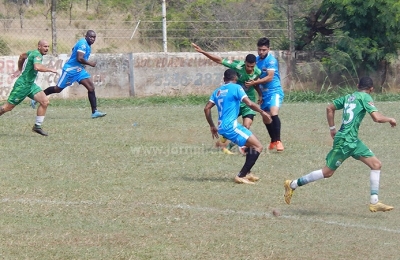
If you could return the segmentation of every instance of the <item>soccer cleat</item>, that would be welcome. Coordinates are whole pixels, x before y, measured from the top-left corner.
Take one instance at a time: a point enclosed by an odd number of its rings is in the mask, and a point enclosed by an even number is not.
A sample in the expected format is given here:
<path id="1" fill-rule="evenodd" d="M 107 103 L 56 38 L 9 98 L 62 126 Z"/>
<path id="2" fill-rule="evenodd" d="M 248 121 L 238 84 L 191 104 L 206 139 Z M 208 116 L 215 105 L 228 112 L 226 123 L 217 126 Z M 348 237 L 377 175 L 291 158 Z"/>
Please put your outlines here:
<path id="1" fill-rule="evenodd" d="M 277 144 L 277 142 L 270 142 L 268 149 L 271 150 L 275 149 Z"/>
<path id="2" fill-rule="evenodd" d="M 369 209 L 371 212 L 375 212 L 382 211 L 382 212 L 389 211 L 394 209 L 394 207 L 392 206 L 387 205 L 380 202 L 375 203 L 377 204 L 371 204 L 369 205 Z"/>
<path id="3" fill-rule="evenodd" d="M 48 134 L 44 131 L 42 130 L 41 126 L 35 125 L 34 125 L 32 129 L 32 131 L 44 136 L 48 136 Z"/>
<path id="4" fill-rule="evenodd" d="M 286 203 L 289 204 L 290 204 L 291 200 L 294 190 L 295 189 L 292 189 L 290 185 L 292 181 L 290 180 L 286 180 L 284 183 L 285 192 L 284 197 Z"/>
<path id="5" fill-rule="evenodd" d="M 36 101 L 32 99 L 30 102 L 30 107 L 31 105 L 32 109 L 35 109 L 36 107 Z"/>
<path id="6" fill-rule="evenodd" d="M 279 152 L 284 151 L 284 147 L 281 141 L 277 141 L 276 144 L 276 150 Z"/>
<path id="7" fill-rule="evenodd" d="M 256 182 L 260 179 L 259 177 L 254 175 L 255 174 L 249 173 L 248 173 L 245 178 L 250 181 L 252 182 Z"/>
<path id="8" fill-rule="evenodd" d="M 91 118 L 92 116 L 92 119 L 96 118 L 103 117 L 107 114 L 102 112 L 101 112 L 97 110 L 92 114 Z"/>
<path id="9" fill-rule="evenodd" d="M 223 148 L 222 150 L 224 154 L 233 155 L 234 153 L 227 149 L 228 148 Z"/>
<path id="10" fill-rule="evenodd" d="M 234 181 L 236 182 L 234 183 L 243 184 L 253 184 L 255 183 L 251 181 L 244 177 L 235 176 Z"/>

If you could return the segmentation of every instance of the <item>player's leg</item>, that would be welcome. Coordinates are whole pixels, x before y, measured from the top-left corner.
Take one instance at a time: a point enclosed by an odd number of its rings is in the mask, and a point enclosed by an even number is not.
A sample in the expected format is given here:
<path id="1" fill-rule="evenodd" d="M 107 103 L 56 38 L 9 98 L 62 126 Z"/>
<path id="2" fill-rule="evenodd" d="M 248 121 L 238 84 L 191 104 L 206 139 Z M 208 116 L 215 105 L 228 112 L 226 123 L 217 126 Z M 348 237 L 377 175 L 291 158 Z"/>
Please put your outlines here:
<path id="1" fill-rule="evenodd" d="M 46 114 L 47 108 L 49 104 L 49 99 L 41 88 L 35 84 L 33 84 L 32 89 L 32 93 L 28 96 L 33 100 L 34 100 L 40 104 L 40 105 L 37 109 L 37 113 L 35 123 L 32 129 L 32 131 L 44 136 L 45 136 L 49 135 L 42 129 L 42 125 Z"/>
<path id="2" fill-rule="evenodd" d="M 92 114 L 92 118 L 96 118 L 105 116 L 107 114 L 97 110 L 97 101 L 95 93 L 95 87 L 93 83 L 90 78 L 90 76 L 87 72 L 83 70 L 80 75 L 81 79 L 78 82 L 84 86 L 88 91 L 88 98 L 91 106 Z"/>
<path id="3" fill-rule="evenodd" d="M 232 134 L 229 135 L 229 139 L 234 142 L 238 145 L 247 147 L 246 152 L 246 159 L 244 164 L 242 168 L 238 174 L 235 178 L 235 182 L 238 183 L 252 184 L 259 178 L 253 175 L 249 175 L 253 178 L 247 178 L 247 175 L 250 174 L 251 169 L 254 165 L 263 149 L 261 142 L 257 139 L 255 135 L 252 134 L 250 130 L 239 124 L 238 124 L 237 128 L 232 131 Z"/>
<path id="4" fill-rule="evenodd" d="M 15 106 L 15 105 L 8 103 L 8 101 L 0 107 L 0 116 L 7 112 L 11 111 Z"/>
<path id="5" fill-rule="evenodd" d="M 349 150 L 347 145 L 341 146 L 339 140 L 334 140 L 333 147 L 326 157 L 326 165 L 321 169 L 313 171 L 295 180 L 286 180 L 284 183 L 285 192 L 284 196 L 286 204 L 290 204 L 293 193 L 295 189 L 299 187 L 318 180 L 331 177 L 339 166 L 351 155 L 351 150 Z"/>
<path id="6" fill-rule="evenodd" d="M 393 207 L 379 202 L 378 196 L 379 190 L 380 176 L 382 164 L 380 161 L 373 153 L 363 142 L 359 141 L 356 149 L 356 153 L 353 157 L 360 160 L 370 168 L 370 203 L 369 208 L 371 212 L 383 211 L 389 211 L 393 209 Z"/>
<path id="7" fill-rule="evenodd" d="M 276 93 L 271 96 L 270 103 L 270 108 L 269 108 L 272 121 L 271 126 L 270 126 L 272 134 L 272 138 L 271 142 L 276 144 L 275 146 L 277 151 L 280 152 L 284 150 L 284 148 L 283 144 L 281 140 L 281 123 L 278 113 L 279 115 L 279 110 L 283 100 L 283 95 Z M 267 128 L 268 130 L 268 125 Z"/>
<path id="8" fill-rule="evenodd" d="M 11 91 L 7 100 L 7 102 L 0 107 L 0 116 L 7 112 L 11 111 L 14 107 L 21 103 L 27 96 L 29 93 L 30 89 L 25 87 L 24 83 L 22 80 L 18 79 L 15 83 L 12 90 Z"/>
<path id="9" fill-rule="evenodd" d="M 44 94 L 47 96 L 56 93 L 61 93 L 63 90 L 65 88 L 72 84 L 74 81 L 73 77 L 69 73 L 64 70 L 63 70 L 58 81 L 56 86 L 51 86 L 47 88 L 44 90 Z M 37 101 L 33 99 L 31 101 L 31 106 L 34 110 L 36 107 L 36 105 Z"/>

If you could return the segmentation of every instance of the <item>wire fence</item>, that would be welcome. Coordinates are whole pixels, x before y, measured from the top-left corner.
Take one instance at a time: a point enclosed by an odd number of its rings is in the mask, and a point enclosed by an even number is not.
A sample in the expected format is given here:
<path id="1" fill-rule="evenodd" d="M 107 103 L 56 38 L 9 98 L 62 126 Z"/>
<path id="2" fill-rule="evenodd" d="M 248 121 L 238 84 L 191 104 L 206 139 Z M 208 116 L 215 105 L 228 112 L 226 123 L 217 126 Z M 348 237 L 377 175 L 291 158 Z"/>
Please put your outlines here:
<path id="1" fill-rule="evenodd" d="M 56 20 L 56 28 L 54 34 L 56 41 L 52 43 L 52 29 L 51 19 L 41 20 L 0 19 L 0 56 L 16 55 L 36 47 L 38 40 L 45 39 L 52 45 L 56 43 L 56 48 L 51 52 L 55 55 L 69 52 L 78 39 L 83 37 L 87 30 L 95 30 L 97 38 L 93 48 L 93 53 L 163 52 L 163 22 L 157 21 L 89 20 Z M 257 39 L 264 36 L 270 38 L 272 46 L 283 45 L 287 40 L 287 20 L 282 20 L 237 20 L 233 21 L 167 21 L 166 29 L 167 33 L 167 47 L 170 52 L 192 51 L 190 42 L 196 42 L 213 51 L 225 51 L 254 50 Z"/>

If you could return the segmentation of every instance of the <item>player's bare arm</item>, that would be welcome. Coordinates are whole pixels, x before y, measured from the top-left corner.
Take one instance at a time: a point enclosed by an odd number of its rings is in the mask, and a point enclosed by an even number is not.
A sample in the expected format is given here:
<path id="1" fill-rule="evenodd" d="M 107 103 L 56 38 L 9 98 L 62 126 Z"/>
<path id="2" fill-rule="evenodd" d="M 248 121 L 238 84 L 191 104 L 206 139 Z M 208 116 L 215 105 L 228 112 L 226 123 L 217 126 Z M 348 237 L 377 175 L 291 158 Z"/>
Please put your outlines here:
<path id="1" fill-rule="evenodd" d="M 267 70 L 268 73 L 266 77 L 260 78 L 256 79 L 258 80 L 253 81 L 253 84 L 264 84 L 269 82 L 272 81 L 274 74 L 275 71 L 273 70 Z"/>
<path id="2" fill-rule="evenodd" d="M 194 43 L 192 43 L 192 45 L 197 52 L 201 53 L 211 60 L 219 64 L 222 64 L 222 58 L 216 55 L 206 52 L 197 45 Z"/>
<path id="3" fill-rule="evenodd" d="M 394 127 L 396 126 L 396 120 L 393 118 L 387 117 L 376 111 L 374 113 L 373 111 L 370 115 L 374 122 L 379 123 L 390 123 L 391 126 Z"/>
<path id="4" fill-rule="evenodd" d="M 330 130 L 330 134 L 333 139 L 336 134 L 337 130 L 336 129 L 334 119 L 336 107 L 332 104 L 329 104 L 326 109 L 326 113 L 328 125 Z"/>
<path id="5" fill-rule="evenodd" d="M 84 58 L 84 53 L 78 51 L 77 54 L 77 61 L 84 65 L 88 65 L 92 67 L 95 67 L 97 63 L 94 61 L 89 61 Z"/>
<path id="6" fill-rule="evenodd" d="M 253 110 L 257 112 L 262 116 L 264 124 L 270 124 L 272 121 L 271 116 L 266 112 L 261 109 L 259 105 L 251 101 L 248 97 L 244 97 L 242 100 L 245 104 Z"/>
<path id="7" fill-rule="evenodd" d="M 204 109 L 205 116 L 208 123 L 210 127 L 210 130 L 212 134 L 212 139 L 220 137 L 218 135 L 218 133 L 217 128 L 216 128 L 212 119 L 211 109 L 216 105 L 214 103 L 209 101 L 206 105 Z"/>
<path id="8" fill-rule="evenodd" d="M 39 64 L 34 64 L 34 68 L 36 71 L 43 72 L 50 72 L 57 73 L 57 70 L 52 68 L 49 68 L 43 65 L 38 63 Z"/>

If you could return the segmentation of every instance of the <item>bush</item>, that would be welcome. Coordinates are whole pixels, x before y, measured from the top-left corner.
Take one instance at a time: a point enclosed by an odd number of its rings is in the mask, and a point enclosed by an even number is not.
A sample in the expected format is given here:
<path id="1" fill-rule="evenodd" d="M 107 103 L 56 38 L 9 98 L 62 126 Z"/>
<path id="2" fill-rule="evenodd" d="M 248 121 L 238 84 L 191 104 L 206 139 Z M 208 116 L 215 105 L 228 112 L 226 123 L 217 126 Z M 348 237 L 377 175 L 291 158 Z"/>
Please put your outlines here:
<path id="1" fill-rule="evenodd" d="M 11 54 L 11 50 L 6 42 L 0 37 L 0 54 L 3 56 L 7 56 Z"/>

